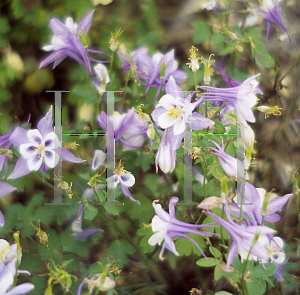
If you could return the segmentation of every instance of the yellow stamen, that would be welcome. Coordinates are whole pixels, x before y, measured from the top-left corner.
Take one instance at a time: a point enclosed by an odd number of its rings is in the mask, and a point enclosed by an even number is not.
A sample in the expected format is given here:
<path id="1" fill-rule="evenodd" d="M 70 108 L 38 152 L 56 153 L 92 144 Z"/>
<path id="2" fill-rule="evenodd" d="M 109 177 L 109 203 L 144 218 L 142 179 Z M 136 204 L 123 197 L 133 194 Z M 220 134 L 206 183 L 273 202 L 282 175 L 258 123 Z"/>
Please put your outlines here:
<path id="1" fill-rule="evenodd" d="M 181 109 L 182 108 L 175 107 L 177 108 L 171 107 L 169 110 L 168 114 L 166 115 L 169 116 L 170 116 L 172 120 L 177 120 L 175 119 L 181 120 L 181 118 L 180 118 L 183 113 Z"/>
<path id="2" fill-rule="evenodd" d="M 37 147 L 38 148 L 34 150 L 37 151 L 40 156 L 44 153 L 45 149 L 45 146 L 44 145 L 40 145 Z"/>

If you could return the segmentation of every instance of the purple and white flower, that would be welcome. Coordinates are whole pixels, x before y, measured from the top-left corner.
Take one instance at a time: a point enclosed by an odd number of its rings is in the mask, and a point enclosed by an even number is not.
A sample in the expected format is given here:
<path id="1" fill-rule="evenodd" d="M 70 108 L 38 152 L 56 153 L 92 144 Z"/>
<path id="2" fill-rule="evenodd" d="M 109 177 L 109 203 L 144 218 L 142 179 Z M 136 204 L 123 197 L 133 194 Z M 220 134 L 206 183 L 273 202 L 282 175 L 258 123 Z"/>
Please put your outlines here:
<path id="1" fill-rule="evenodd" d="M 108 117 L 110 124 L 114 126 L 114 133 L 108 133 L 109 145 L 109 153 L 113 154 L 114 141 L 118 141 L 122 142 L 123 146 L 123 150 L 129 150 L 141 147 L 142 146 L 147 135 L 148 126 L 139 120 L 139 115 L 132 109 L 124 114 L 120 114 L 116 112 L 111 116 Z M 107 130 L 107 115 L 102 111 L 98 118 L 99 125 L 105 130 Z"/>
<path id="2" fill-rule="evenodd" d="M 230 215 L 229 207 L 226 201 L 224 208 L 228 221 L 228 222 L 224 220 L 218 216 L 208 211 L 204 213 L 213 219 L 217 222 L 230 234 L 232 241 L 229 251 L 227 262 L 226 270 L 228 270 L 233 261 L 235 256 L 238 254 L 240 255 L 242 259 L 252 259 L 253 256 L 257 256 L 258 258 L 262 259 L 268 255 L 267 250 L 264 245 L 265 237 L 267 235 L 272 235 L 276 231 L 266 226 L 256 226 L 258 225 L 250 226 L 245 226 L 234 223 Z"/>
<path id="3" fill-rule="evenodd" d="M 109 278 L 105 272 L 104 273 L 96 274 L 91 277 L 91 279 L 88 278 L 93 274 L 91 274 L 82 281 L 78 288 L 76 295 L 81 295 L 81 293 L 84 283 L 87 283 L 90 294 L 92 294 L 92 293 L 95 287 L 96 290 L 104 292 L 114 288 L 116 285 L 115 281 L 113 281 L 110 277 Z"/>
<path id="4" fill-rule="evenodd" d="M 164 250 L 167 249 L 177 256 L 179 255 L 177 251 L 174 243 L 172 238 L 185 238 L 189 240 L 195 244 L 200 251 L 204 257 L 206 257 L 199 245 L 191 238 L 186 235 L 188 233 L 201 235 L 202 236 L 213 236 L 214 234 L 196 230 L 200 228 L 209 226 L 213 226 L 212 224 L 198 225 L 194 225 L 183 222 L 176 219 L 175 212 L 175 206 L 179 199 L 176 197 L 171 197 L 169 204 L 169 213 L 162 209 L 162 205 L 157 204 L 158 200 L 153 201 L 153 205 L 156 214 L 153 218 L 151 224 L 154 234 L 149 238 L 148 243 L 153 246 L 157 244 L 159 245 L 163 242 L 162 248 L 159 257 L 162 261 L 164 259 L 163 256 Z"/>
<path id="5" fill-rule="evenodd" d="M 110 80 L 107 69 L 103 64 L 99 63 L 94 68 L 95 71 L 97 75 L 97 79 L 94 79 L 93 81 L 95 86 L 99 92 L 102 92 L 106 90 L 106 87 Z"/>
<path id="6" fill-rule="evenodd" d="M 269 255 L 263 258 L 262 257 L 262 262 L 265 263 L 271 262 L 277 264 L 282 264 L 285 260 L 285 256 L 286 256 L 282 249 L 284 244 L 282 239 L 278 237 L 272 237 L 272 239 L 267 238 L 269 237 L 264 237 L 264 241 L 262 241 L 263 244 L 267 250 L 268 254 Z"/>
<path id="7" fill-rule="evenodd" d="M 93 10 L 84 18 L 82 20 L 78 25 L 74 23 L 72 18 L 67 18 L 66 24 L 64 24 L 56 18 L 51 19 L 50 26 L 54 34 L 52 41 L 52 45 L 46 46 L 43 49 L 46 51 L 54 51 L 51 55 L 41 62 L 40 67 L 45 67 L 54 61 L 54 68 L 64 60 L 68 56 L 81 64 L 88 69 L 89 73 L 92 74 L 90 62 L 85 47 L 83 47 L 87 44 L 82 44 L 81 39 L 84 40 L 87 34 L 90 29 L 94 10 Z"/>
<path id="8" fill-rule="evenodd" d="M 72 235 L 73 236 L 77 238 L 87 238 L 95 233 L 103 231 L 102 229 L 94 227 L 90 227 L 88 228 L 82 229 L 82 223 L 84 207 L 83 205 L 80 205 L 78 211 L 76 218 L 72 223 L 71 227 L 74 232 Z"/>
<path id="9" fill-rule="evenodd" d="M 267 26 L 266 39 L 265 43 L 267 43 L 267 42 L 269 35 L 271 23 L 272 23 L 278 27 L 286 37 L 287 33 L 287 30 L 283 24 L 282 21 L 280 13 L 279 1 L 277 0 L 263 0 L 263 4 L 262 6 L 263 10 L 258 8 L 253 10 L 256 12 L 261 16 L 267 21 Z"/>
<path id="10" fill-rule="evenodd" d="M 170 141 L 171 136 L 169 136 L 170 132 L 171 131 L 166 129 L 161 140 L 156 157 L 155 163 L 156 167 L 156 174 L 158 171 L 158 165 L 163 172 L 166 173 L 172 172 L 174 170 L 176 161 L 176 149 L 173 147 L 171 139 Z M 166 136 L 168 130 L 168 134 L 167 141 L 166 143 Z"/>
<path id="11" fill-rule="evenodd" d="M 240 160 L 229 155 L 225 153 L 223 145 L 222 148 L 215 142 L 211 140 L 209 141 L 213 142 L 216 146 L 218 148 L 206 147 L 214 151 L 214 152 L 211 153 L 217 155 L 217 156 L 222 167 L 225 173 L 231 178 L 238 181 L 242 181 L 244 177 L 244 168 L 243 164 Z"/>
<path id="12" fill-rule="evenodd" d="M 199 106 L 202 102 L 202 98 L 192 103 L 192 94 L 185 98 L 183 93 L 176 83 L 175 79 L 171 76 L 166 86 L 166 94 L 160 99 L 159 103 L 156 107 L 152 113 L 152 117 L 154 121 L 158 123 L 160 127 L 164 129 L 169 128 L 170 132 L 167 134 L 171 136 L 175 143 L 173 148 L 178 149 L 184 136 L 187 127 L 187 123 L 189 123 L 191 129 L 196 130 L 201 130 L 214 125 L 214 122 L 202 116 L 196 112 L 193 112 L 195 108 Z"/>
<path id="13" fill-rule="evenodd" d="M 129 172 L 125 170 L 124 169 L 121 165 L 121 161 L 120 160 L 119 166 L 115 169 L 114 170 L 114 175 L 108 178 L 107 180 L 108 186 L 110 189 L 115 189 L 118 185 L 125 197 L 136 203 L 140 204 L 139 200 L 134 199 L 128 187 L 132 187 L 135 183 L 135 177 Z"/>
<path id="14" fill-rule="evenodd" d="M 209 101 L 214 101 L 229 102 L 234 108 L 236 112 L 238 118 L 243 125 L 246 126 L 246 122 L 255 122 L 255 118 L 253 114 L 251 109 L 256 105 L 257 101 L 256 94 L 261 94 L 261 91 L 257 88 L 258 82 L 254 79 L 261 74 L 259 74 L 249 78 L 242 83 L 238 86 L 233 87 L 229 88 L 219 88 L 207 86 L 199 86 L 200 89 L 209 91 L 201 94 Z"/>
<path id="15" fill-rule="evenodd" d="M 12 285 L 13 285 L 14 279 L 16 272 L 16 262 L 13 260 L 7 264 L 3 267 L 2 265 L 0 272 L 0 287 L 1 285 L 0 291 L 0 295 L 14 295 L 25 294 L 33 290 L 34 289 L 34 285 L 30 283 L 24 283 L 11 289 Z"/>
<path id="16" fill-rule="evenodd" d="M 83 160 L 74 156 L 71 152 L 64 148 L 63 149 L 56 135 L 53 131 L 52 106 L 51 107 L 47 114 L 39 122 L 36 129 L 27 131 L 25 128 L 17 127 L 11 135 L 9 139 L 12 144 L 20 149 L 21 156 L 18 160 L 13 171 L 7 179 L 15 179 L 28 174 L 34 171 L 40 170 L 45 173 L 47 173 L 48 169 L 56 166 L 59 160 L 57 149 L 61 149 L 62 160 L 77 163 L 83 162 Z"/>
<path id="17" fill-rule="evenodd" d="M 150 87 L 157 88 L 157 93 L 155 99 L 155 101 L 162 87 L 164 87 L 169 80 L 172 75 L 177 84 L 184 82 L 186 78 L 186 74 L 182 71 L 177 69 L 178 65 L 174 57 L 174 49 L 164 55 L 160 53 L 155 54 L 152 59 L 147 55 L 148 48 L 142 48 L 132 53 L 130 57 L 131 61 L 128 60 L 124 55 L 119 53 L 119 57 L 120 57 L 123 63 L 123 67 L 122 67 L 125 72 L 134 67 L 136 74 L 137 78 L 141 84 L 147 87 L 146 92 L 147 93 Z"/>
<path id="18" fill-rule="evenodd" d="M 255 188 L 258 192 L 259 196 L 259 205 L 261 209 L 262 213 L 264 217 L 264 222 L 269 223 L 274 222 L 278 222 L 281 218 L 279 214 L 274 213 L 279 210 L 286 204 L 293 194 L 287 194 L 283 196 L 277 196 L 276 194 L 272 193 L 266 193 L 266 190 L 262 188 Z"/>

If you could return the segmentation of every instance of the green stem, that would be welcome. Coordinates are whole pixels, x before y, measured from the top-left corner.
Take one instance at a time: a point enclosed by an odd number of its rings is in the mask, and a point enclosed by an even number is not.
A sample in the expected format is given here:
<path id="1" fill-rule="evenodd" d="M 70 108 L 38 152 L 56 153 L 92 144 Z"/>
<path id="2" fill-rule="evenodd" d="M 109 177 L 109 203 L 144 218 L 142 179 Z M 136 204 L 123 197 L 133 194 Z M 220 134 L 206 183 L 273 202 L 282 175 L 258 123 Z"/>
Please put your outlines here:
<path id="1" fill-rule="evenodd" d="M 201 153 L 203 161 L 203 164 L 201 161 L 202 166 L 201 164 L 204 173 L 203 184 L 203 195 L 205 199 L 206 191 L 206 186 L 205 181 L 207 177 L 207 168 L 206 161 L 204 157 L 203 153 Z"/>
<path id="2" fill-rule="evenodd" d="M 86 75 L 85 70 L 84 71 L 83 66 L 80 65 L 80 68 L 83 73 L 83 75 L 90 91 L 95 98 L 97 99 L 97 95 L 94 90 L 95 89 L 91 88 L 90 82 Z"/>
<path id="3" fill-rule="evenodd" d="M 194 79 L 195 87 L 195 91 L 197 91 L 197 72 L 196 71 L 192 72 L 194 73 Z"/>
<path id="4" fill-rule="evenodd" d="M 239 225 L 241 224 L 242 210 L 243 203 L 244 197 L 244 191 L 245 179 L 243 178 L 242 186 L 241 197 L 240 211 L 239 216 Z"/>
<path id="5" fill-rule="evenodd" d="M 219 113 L 220 111 L 226 103 L 225 101 L 215 112 L 211 118 L 210 117 L 211 120 L 215 118 Z"/>
<path id="6" fill-rule="evenodd" d="M 205 116 L 207 119 L 208 112 L 207 107 L 208 109 L 208 104 L 206 100 L 205 102 Z"/>
<path id="7" fill-rule="evenodd" d="M 300 193 L 299 191 L 295 194 L 296 204 L 296 210 L 298 222 L 298 226 L 300 230 L 300 222 L 299 207 L 299 197 Z"/>
<path id="8" fill-rule="evenodd" d="M 109 72 L 111 72 L 114 58 L 114 51 L 112 51 L 111 60 L 110 64 L 110 68 Z"/>

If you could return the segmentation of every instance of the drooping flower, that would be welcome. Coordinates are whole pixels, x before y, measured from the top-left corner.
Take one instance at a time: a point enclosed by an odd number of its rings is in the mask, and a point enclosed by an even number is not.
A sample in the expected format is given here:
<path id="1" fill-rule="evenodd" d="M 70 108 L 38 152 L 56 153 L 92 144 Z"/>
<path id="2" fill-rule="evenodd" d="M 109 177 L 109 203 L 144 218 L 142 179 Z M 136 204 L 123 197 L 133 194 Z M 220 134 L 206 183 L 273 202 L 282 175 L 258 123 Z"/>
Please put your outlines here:
<path id="1" fill-rule="evenodd" d="M 173 171 L 175 167 L 176 155 L 176 148 L 175 150 L 170 139 L 172 137 L 168 136 L 167 139 L 167 143 L 166 140 L 166 135 L 168 130 L 168 135 L 170 134 L 170 130 L 166 129 L 161 140 L 156 157 L 155 161 L 156 169 L 156 174 L 158 171 L 158 164 L 160 168 L 164 173 L 168 173 Z"/>
<path id="2" fill-rule="evenodd" d="M 174 49 L 164 55 L 160 53 L 155 54 L 152 59 L 147 55 L 147 48 L 143 48 L 134 52 L 131 57 L 130 56 L 131 61 L 123 55 L 119 54 L 124 64 L 123 66 L 123 70 L 128 70 L 133 67 L 132 65 L 133 63 L 136 71 L 136 76 L 141 84 L 147 87 L 145 93 L 147 93 L 150 87 L 157 88 L 157 93 L 155 99 L 155 101 L 160 91 L 166 84 L 169 80 L 172 75 L 177 84 L 184 82 L 186 78 L 186 74 L 182 71 L 177 69 L 177 63 L 174 57 Z"/>
<path id="3" fill-rule="evenodd" d="M 276 231 L 268 227 L 264 226 L 251 225 L 247 226 L 240 225 L 234 222 L 231 218 L 228 203 L 227 201 L 224 206 L 224 210 L 227 216 L 228 222 L 216 215 L 208 211 L 204 213 L 213 219 L 217 222 L 230 234 L 232 241 L 230 246 L 229 251 L 227 262 L 226 270 L 228 270 L 233 261 L 235 256 L 238 254 L 240 255 L 242 259 L 252 259 L 252 256 L 256 256 L 261 259 L 267 256 L 268 252 L 263 243 L 266 235 L 272 235 Z"/>
<path id="4" fill-rule="evenodd" d="M 99 167 L 105 164 L 106 158 L 106 153 L 105 153 L 101 150 L 96 150 L 94 154 L 94 155 L 91 167 L 94 171 L 95 170 L 99 168 Z"/>
<path id="5" fill-rule="evenodd" d="M 54 51 L 51 55 L 41 62 L 40 67 L 45 67 L 54 61 L 54 68 L 64 60 L 68 56 L 75 60 L 81 64 L 88 69 L 88 70 L 91 75 L 91 67 L 87 52 L 85 48 L 86 44 L 86 40 L 85 38 L 87 34 L 90 29 L 94 10 L 84 18 L 82 20 L 78 25 L 74 23 L 72 18 L 68 17 L 65 24 L 55 18 L 51 19 L 50 26 L 54 34 L 52 41 L 52 45 L 46 46 L 43 49 L 46 51 Z"/>
<path id="6" fill-rule="evenodd" d="M 100 291 L 104 292 L 114 288 L 116 285 L 115 281 L 114 281 L 109 277 L 107 275 L 108 267 L 105 267 L 104 272 L 102 273 L 97 274 L 93 275 L 90 280 L 89 277 L 93 274 L 91 274 L 82 281 L 77 291 L 77 295 L 81 295 L 81 293 L 84 283 L 88 284 L 89 293 L 92 294 L 95 289 L 99 291 Z"/>
<path id="7" fill-rule="evenodd" d="M 263 4 L 262 6 L 263 10 L 258 8 L 253 10 L 256 12 L 261 16 L 267 21 L 267 26 L 266 39 L 265 43 L 267 43 L 267 42 L 269 35 L 271 23 L 275 25 L 281 30 L 283 34 L 287 35 L 287 30 L 283 24 L 282 21 L 280 13 L 279 1 L 277 0 L 263 0 Z"/>
<path id="8" fill-rule="evenodd" d="M 268 223 L 273 222 L 278 222 L 280 219 L 280 215 L 279 215 L 275 213 L 279 210 L 286 204 L 293 194 L 287 194 L 283 196 L 277 196 L 276 194 L 270 193 L 266 193 L 266 190 L 262 188 L 255 188 L 258 192 L 260 199 L 259 205 L 261 209 L 262 213 L 264 217 L 264 222 Z"/>
<path id="9" fill-rule="evenodd" d="M 132 109 L 125 114 L 120 115 L 117 111 L 111 116 L 108 117 L 111 125 L 114 126 L 114 133 L 108 133 L 109 147 L 109 153 L 113 154 L 114 141 L 118 141 L 122 142 L 123 146 L 123 150 L 128 150 L 138 148 L 142 146 L 144 142 L 145 138 L 147 138 L 147 133 L 148 127 L 144 123 L 140 121 L 137 113 Z M 98 122 L 100 126 L 107 131 L 107 115 L 102 111 L 98 118 Z"/>
<path id="10" fill-rule="evenodd" d="M 222 148 L 215 142 L 211 140 L 209 140 L 215 144 L 217 148 L 207 147 L 208 148 L 215 151 L 211 153 L 217 155 L 217 156 L 222 167 L 225 173 L 231 178 L 235 180 L 242 181 L 244 177 L 244 167 L 242 162 L 238 159 L 226 154 L 223 147 Z"/>
<path id="11" fill-rule="evenodd" d="M 212 224 L 198 225 L 189 224 L 181 221 L 177 220 L 175 214 L 175 206 L 179 199 L 176 197 L 171 197 L 169 204 L 169 213 L 162 209 L 162 205 L 157 204 L 158 200 L 153 201 L 153 206 L 156 214 L 153 218 L 151 224 L 154 234 L 149 238 L 148 243 L 153 246 L 157 244 L 159 245 L 163 242 L 162 248 L 159 257 L 162 261 L 164 259 L 163 256 L 164 250 L 167 249 L 177 256 L 179 255 L 177 251 L 174 243 L 172 239 L 175 238 L 185 238 L 189 240 L 195 244 L 200 251 L 204 257 L 206 257 L 199 245 L 191 238 L 185 234 L 197 234 L 203 236 L 210 236 L 215 235 L 210 233 L 196 230 L 200 228 L 209 226 L 213 226 Z"/>
<path id="12" fill-rule="evenodd" d="M 83 205 L 80 205 L 78 210 L 76 218 L 73 222 L 71 226 L 71 227 L 74 232 L 72 235 L 73 236 L 77 238 L 87 238 L 96 233 L 99 232 L 103 231 L 102 229 L 94 227 L 91 227 L 82 229 L 82 223 L 84 207 Z"/>
<path id="13" fill-rule="evenodd" d="M 243 223 L 249 225 L 262 224 L 262 221 L 267 223 L 276 222 L 280 221 L 280 216 L 275 213 L 283 207 L 287 202 L 292 195 L 293 194 L 287 194 L 283 196 L 278 196 L 272 193 L 266 193 L 266 190 L 262 188 L 256 188 L 251 184 L 246 182 L 244 186 L 243 202 L 242 209 L 242 216 L 244 215 L 250 217 L 252 221 L 244 218 Z M 233 200 L 234 200 L 236 204 L 233 203 L 229 204 L 231 212 L 238 218 L 240 215 L 240 205 L 242 205 L 237 202 L 242 200 L 238 200 L 236 196 Z"/>
<path id="14" fill-rule="evenodd" d="M 256 94 L 260 94 L 262 92 L 257 88 L 258 82 L 254 80 L 259 74 L 249 78 L 242 83 L 238 86 L 229 88 L 219 88 L 207 86 L 199 86 L 200 89 L 209 91 L 201 94 L 209 101 L 213 101 L 228 102 L 233 106 L 240 121 L 245 127 L 247 122 L 255 122 L 255 118 L 252 112 L 251 108 L 253 108 L 257 102 Z"/>
<path id="15" fill-rule="evenodd" d="M 102 92 L 106 90 L 106 86 L 110 81 L 110 80 L 107 69 L 103 64 L 100 63 L 94 67 L 94 69 L 98 77 L 96 77 L 98 78 L 93 80 L 95 86 L 99 92 Z"/>
<path id="16" fill-rule="evenodd" d="M 139 200 L 134 199 L 128 187 L 132 187 L 135 183 L 135 177 L 129 172 L 125 170 L 120 161 L 118 167 L 114 169 L 114 175 L 108 178 L 107 181 L 108 187 L 111 189 L 115 189 L 118 185 L 125 197 L 136 203 L 140 204 Z"/>
<path id="17" fill-rule="evenodd" d="M 48 169 L 56 166 L 59 160 L 57 149 L 61 149 L 62 161 L 69 161 L 75 163 L 81 163 L 83 160 L 74 156 L 71 152 L 61 146 L 56 134 L 53 132 L 52 105 L 47 114 L 38 122 L 37 129 L 27 130 L 18 126 L 11 135 L 9 139 L 12 144 L 20 149 L 21 156 L 17 161 L 14 170 L 7 179 L 15 179 L 28 174 L 34 171 L 40 170 L 45 173 L 47 173 Z"/>

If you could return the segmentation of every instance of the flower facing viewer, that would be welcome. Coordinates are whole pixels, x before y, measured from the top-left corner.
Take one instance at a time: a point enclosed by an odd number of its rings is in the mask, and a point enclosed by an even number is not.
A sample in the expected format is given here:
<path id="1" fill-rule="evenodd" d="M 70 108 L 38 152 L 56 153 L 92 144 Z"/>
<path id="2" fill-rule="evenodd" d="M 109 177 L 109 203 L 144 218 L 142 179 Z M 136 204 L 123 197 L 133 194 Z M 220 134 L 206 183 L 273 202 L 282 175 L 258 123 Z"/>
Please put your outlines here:
<path id="1" fill-rule="evenodd" d="M 12 144 L 20 149 L 21 156 L 18 160 L 12 173 L 10 174 L 9 179 L 15 179 L 28 174 L 34 171 L 40 170 L 45 173 L 47 173 L 48 169 L 56 166 L 59 160 L 57 149 L 61 148 L 62 160 L 77 163 L 83 162 L 83 160 L 74 156 L 71 152 L 64 148 L 63 149 L 56 135 L 53 131 L 52 106 L 51 107 L 47 114 L 39 122 L 36 129 L 27 131 L 25 128 L 17 127 L 10 137 L 9 139 Z"/>

